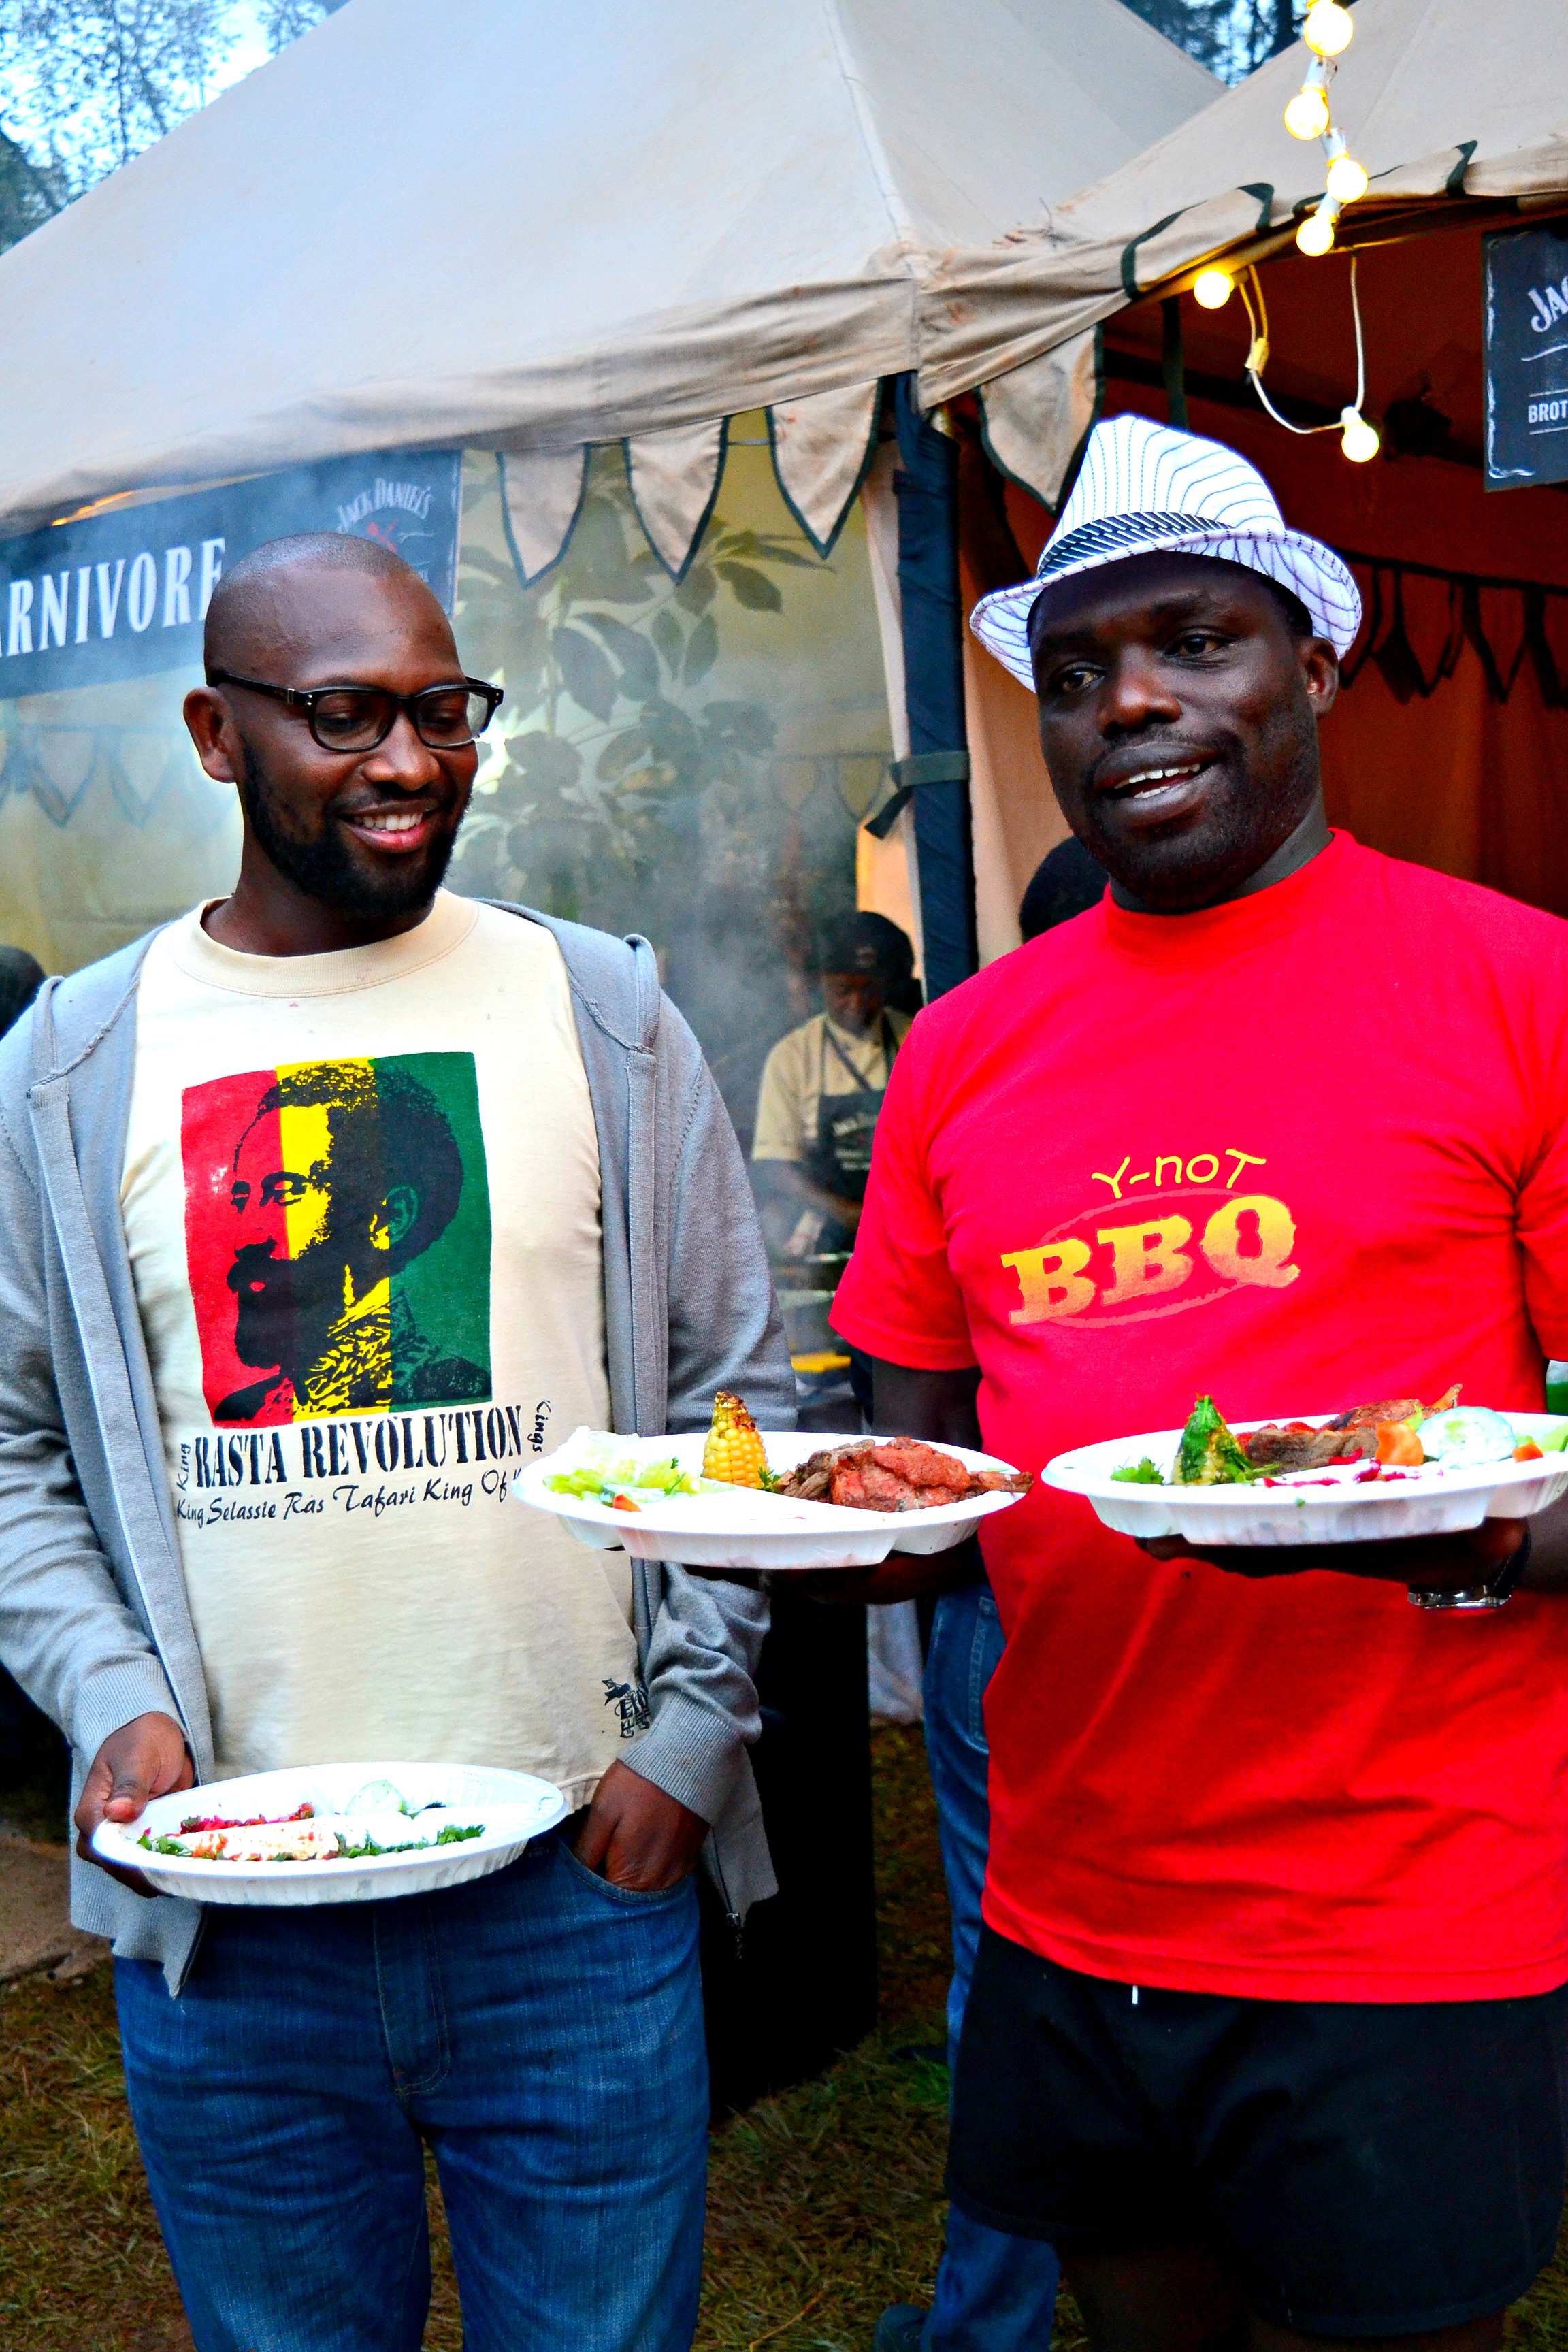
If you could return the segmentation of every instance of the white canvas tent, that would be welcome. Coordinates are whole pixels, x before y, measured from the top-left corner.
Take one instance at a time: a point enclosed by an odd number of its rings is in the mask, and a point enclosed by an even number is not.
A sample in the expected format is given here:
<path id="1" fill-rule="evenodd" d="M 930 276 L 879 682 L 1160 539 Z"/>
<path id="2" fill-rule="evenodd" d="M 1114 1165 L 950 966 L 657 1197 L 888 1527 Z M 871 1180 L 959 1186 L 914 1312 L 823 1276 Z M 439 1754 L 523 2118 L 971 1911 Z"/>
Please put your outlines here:
<path id="1" fill-rule="evenodd" d="M 1034 430 L 998 451 L 1008 467 L 1051 505 L 1093 409 L 1095 328 L 1142 297 L 1184 290 L 1205 262 L 1257 262 L 1290 248 L 1300 215 L 1322 195 L 1325 162 L 1320 142 L 1291 137 L 1282 113 L 1310 59 L 1299 43 L 1112 173 L 1048 208 L 1044 221 L 987 254 L 966 248 L 942 261 L 924 289 L 929 337 L 921 373 L 922 397 L 939 402 L 982 383 L 988 416 L 1030 417 Z M 1499 226 L 1568 199 L 1568 9 L 1555 0 L 1355 0 L 1353 38 L 1341 58 L 1332 88 L 1333 118 L 1370 175 L 1369 192 L 1340 221 L 1340 249 L 1460 226 Z"/>
<path id="2" fill-rule="evenodd" d="M 542 569 L 571 526 L 587 445 L 626 440 L 634 491 L 654 545 L 678 571 L 710 506 L 727 416 L 768 408 L 784 492 L 819 546 L 829 542 L 863 469 L 879 380 L 911 370 L 949 392 L 989 375 L 987 334 L 1009 343 L 1012 297 L 987 298 L 1000 256 L 1036 241 L 1051 205 L 1186 118 L 1214 92 L 1210 77 L 1112 0 L 355 0 L 0 259 L 0 326 L 7 359 L 0 456 L 0 531 L 16 532 L 116 494 L 258 473 L 326 457 L 426 441 L 503 449 L 525 569 Z M 993 438 L 1021 455 L 1034 421 L 1004 390 L 993 404 Z"/>

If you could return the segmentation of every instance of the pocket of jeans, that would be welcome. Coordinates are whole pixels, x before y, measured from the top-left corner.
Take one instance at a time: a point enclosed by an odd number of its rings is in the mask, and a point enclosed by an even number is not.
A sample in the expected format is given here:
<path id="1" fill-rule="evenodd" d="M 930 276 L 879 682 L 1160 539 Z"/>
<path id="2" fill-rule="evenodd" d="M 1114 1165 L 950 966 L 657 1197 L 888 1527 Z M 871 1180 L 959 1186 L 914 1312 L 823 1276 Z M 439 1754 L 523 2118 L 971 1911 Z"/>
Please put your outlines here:
<path id="1" fill-rule="evenodd" d="M 584 1864 L 563 1838 L 557 1838 L 557 1849 L 571 1871 L 580 1879 L 584 1880 L 614 1904 L 630 1908 L 645 1908 L 672 1902 L 685 1892 L 691 1883 L 691 1873 L 668 1888 L 647 1890 L 636 1889 L 616 1885 L 596 1871 Z"/>

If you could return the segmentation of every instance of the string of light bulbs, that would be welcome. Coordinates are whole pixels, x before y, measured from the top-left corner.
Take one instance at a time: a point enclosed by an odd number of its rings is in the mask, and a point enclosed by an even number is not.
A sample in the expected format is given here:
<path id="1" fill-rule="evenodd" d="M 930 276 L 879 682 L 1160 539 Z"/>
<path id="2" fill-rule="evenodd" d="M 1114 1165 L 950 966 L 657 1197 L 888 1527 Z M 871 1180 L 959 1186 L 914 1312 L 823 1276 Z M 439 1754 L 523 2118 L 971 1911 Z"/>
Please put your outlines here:
<path id="1" fill-rule="evenodd" d="M 1333 249 L 1337 220 L 1344 207 L 1365 194 L 1369 182 L 1365 168 L 1350 154 L 1345 136 L 1333 122 L 1329 93 L 1338 58 L 1354 37 L 1353 18 L 1340 0 L 1311 0 L 1300 37 L 1313 55 L 1301 85 L 1284 110 L 1285 127 L 1299 140 L 1319 139 L 1328 160 L 1324 194 L 1299 224 L 1295 242 L 1301 254 L 1315 258 Z M 1351 255 L 1351 291 L 1355 330 L 1358 375 L 1355 401 L 1342 408 L 1338 424 L 1301 427 L 1279 414 L 1263 387 L 1262 373 L 1268 356 L 1267 316 L 1257 270 L 1248 268 L 1261 319 L 1261 329 L 1244 285 L 1241 290 L 1252 328 L 1252 341 L 1245 369 L 1268 413 L 1286 429 L 1301 434 L 1340 429 L 1343 455 L 1359 464 L 1377 455 L 1380 436 L 1362 415 L 1365 386 L 1363 333 L 1356 284 L 1356 257 Z M 1238 281 L 1225 268 L 1212 265 L 1199 272 L 1191 289 L 1201 307 L 1216 310 L 1227 302 Z"/>
<path id="2" fill-rule="evenodd" d="M 1348 9 L 1337 0 L 1313 0 L 1303 26 L 1302 38 L 1313 56 L 1300 88 L 1283 110 L 1286 128 L 1299 140 L 1319 139 L 1328 159 L 1324 194 L 1299 226 L 1296 237 L 1297 248 L 1309 257 L 1321 256 L 1332 248 L 1338 218 L 1344 206 L 1365 195 L 1369 177 L 1363 166 L 1350 154 L 1344 135 L 1333 123 L 1329 92 L 1336 60 L 1353 38 L 1354 24 Z"/>
<path id="3" fill-rule="evenodd" d="M 1336 224 L 1343 207 L 1365 195 L 1369 183 L 1365 168 L 1351 154 L 1343 133 L 1333 122 L 1328 92 L 1337 59 L 1353 38 L 1353 19 L 1339 0 L 1311 0 L 1300 36 L 1313 56 L 1301 86 L 1283 110 L 1287 129 L 1299 140 L 1319 139 L 1327 158 L 1324 194 L 1300 224 L 1295 236 L 1298 248 L 1308 257 L 1318 257 L 1333 248 Z M 1218 308 L 1226 300 L 1234 282 L 1228 272 L 1217 268 L 1202 272 L 1193 289 L 1203 307 Z"/>
<path id="4" fill-rule="evenodd" d="M 1357 362 L 1357 386 L 1353 403 L 1344 405 L 1338 420 L 1310 425 L 1298 425 L 1281 414 L 1271 401 L 1262 380 L 1268 355 L 1268 320 L 1262 287 L 1255 268 L 1247 269 L 1258 307 L 1256 313 L 1245 282 L 1238 286 L 1253 336 L 1244 369 L 1267 413 L 1285 429 L 1301 436 L 1334 430 L 1341 431 L 1342 454 L 1353 463 L 1365 463 L 1378 453 L 1381 436 L 1361 414 L 1365 396 L 1364 345 L 1357 285 L 1357 255 L 1350 256 L 1351 296 Z"/>

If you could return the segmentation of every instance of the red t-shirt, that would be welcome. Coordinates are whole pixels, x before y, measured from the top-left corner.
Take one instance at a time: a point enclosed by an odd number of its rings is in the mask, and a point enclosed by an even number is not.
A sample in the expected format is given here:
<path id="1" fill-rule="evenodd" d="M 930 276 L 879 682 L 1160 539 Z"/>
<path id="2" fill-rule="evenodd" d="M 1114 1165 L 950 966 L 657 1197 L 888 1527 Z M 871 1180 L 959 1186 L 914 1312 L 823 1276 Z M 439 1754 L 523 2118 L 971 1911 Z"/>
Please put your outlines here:
<path id="1" fill-rule="evenodd" d="M 923 1370 L 980 1365 L 979 1412 L 985 1446 L 1029 1470 L 1079 1444 L 1180 1424 L 1203 1391 L 1231 1419 L 1324 1413 L 1388 1395 L 1436 1396 L 1457 1379 L 1473 1404 L 1541 1410 L 1544 1356 L 1568 1355 L 1568 924 L 1495 895 L 1368 851 L 1343 834 L 1295 877 L 1248 899 L 1185 918 L 1132 915 L 1109 901 L 994 964 L 921 1015 L 894 1065 L 857 1248 L 833 1317 L 845 1337 L 879 1358 Z M 987 1696 L 992 1830 L 984 1914 L 997 1932 L 1068 1966 L 1118 1981 L 1289 1999 L 1438 2000 L 1528 1994 L 1568 1980 L 1568 1599 L 1521 1593 L 1494 1616 L 1417 1612 L 1400 1588 L 1323 1571 L 1256 1583 L 1200 1562 L 1159 1564 L 1100 1524 L 1086 1501 L 1041 1486 L 983 1533 L 1007 1647 Z"/>

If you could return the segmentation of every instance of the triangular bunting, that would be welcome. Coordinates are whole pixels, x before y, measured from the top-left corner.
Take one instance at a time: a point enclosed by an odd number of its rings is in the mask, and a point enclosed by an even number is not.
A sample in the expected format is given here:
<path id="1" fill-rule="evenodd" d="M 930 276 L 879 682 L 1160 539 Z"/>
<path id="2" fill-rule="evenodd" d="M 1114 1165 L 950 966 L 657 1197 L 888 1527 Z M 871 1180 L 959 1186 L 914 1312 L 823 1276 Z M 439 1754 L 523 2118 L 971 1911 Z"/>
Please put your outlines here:
<path id="1" fill-rule="evenodd" d="M 1025 486 L 1054 511 L 1072 457 L 1094 417 L 1098 395 L 1095 331 L 1091 330 L 985 384 L 979 391 L 987 451 L 1003 472 Z"/>
<path id="2" fill-rule="evenodd" d="M 829 553 L 874 455 L 881 385 L 875 382 L 773 405 L 769 413 L 769 428 L 776 474 L 784 498 L 819 555 Z"/>
<path id="3" fill-rule="evenodd" d="M 717 498 L 727 438 L 727 419 L 718 420 L 626 439 L 625 450 L 630 492 L 649 542 L 670 575 L 679 581 L 687 570 Z"/>
<path id="4" fill-rule="evenodd" d="M 498 455 L 504 529 L 511 555 L 522 585 L 529 588 L 556 562 L 567 544 L 582 502 L 588 458 L 586 446 Z"/>

